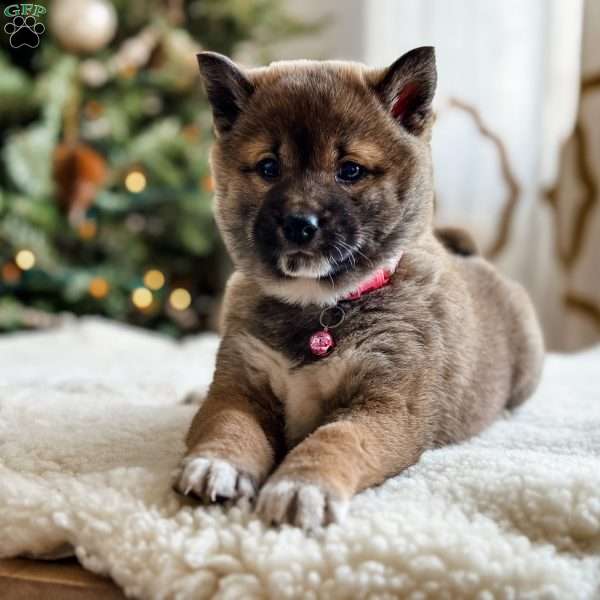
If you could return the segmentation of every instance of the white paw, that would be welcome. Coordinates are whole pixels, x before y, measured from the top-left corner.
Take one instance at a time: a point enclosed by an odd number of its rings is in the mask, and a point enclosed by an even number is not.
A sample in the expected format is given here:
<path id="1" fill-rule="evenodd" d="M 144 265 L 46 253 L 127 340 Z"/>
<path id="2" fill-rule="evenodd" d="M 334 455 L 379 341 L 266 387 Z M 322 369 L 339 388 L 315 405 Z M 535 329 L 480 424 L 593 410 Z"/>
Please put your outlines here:
<path id="1" fill-rule="evenodd" d="M 252 500 L 256 493 L 256 485 L 250 476 L 238 470 L 227 461 L 219 459 L 194 456 L 190 456 L 183 460 L 180 472 L 176 479 L 175 486 L 178 491 L 185 495 L 193 494 L 205 502 L 216 502 L 236 499 L 244 497 Z"/>
<path id="2" fill-rule="evenodd" d="M 276 524 L 289 523 L 308 530 L 313 530 L 328 524 L 342 521 L 347 511 L 348 501 L 338 499 L 328 492 L 316 485 L 287 479 L 274 482 L 267 482 L 260 492 L 257 507 L 257 513 L 269 524 Z"/>

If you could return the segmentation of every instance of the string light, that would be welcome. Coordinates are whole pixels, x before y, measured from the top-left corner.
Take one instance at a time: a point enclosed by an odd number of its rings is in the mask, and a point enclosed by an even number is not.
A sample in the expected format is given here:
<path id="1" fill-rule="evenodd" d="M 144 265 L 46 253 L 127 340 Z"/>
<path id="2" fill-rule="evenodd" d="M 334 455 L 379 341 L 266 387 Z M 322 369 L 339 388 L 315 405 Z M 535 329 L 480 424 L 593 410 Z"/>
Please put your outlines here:
<path id="1" fill-rule="evenodd" d="M 90 239 L 96 236 L 97 230 L 97 226 L 95 221 L 88 219 L 79 224 L 78 229 L 79 236 L 83 239 Z"/>
<path id="2" fill-rule="evenodd" d="M 16 283 L 20 280 L 21 276 L 21 272 L 19 268 L 12 262 L 8 262 L 3 265 L 2 270 L 2 279 L 7 283 L 11 284 Z"/>
<path id="3" fill-rule="evenodd" d="M 169 297 L 169 301 L 172 307 L 176 310 L 182 311 L 187 309 L 191 303 L 191 295 L 186 289 L 182 288 L 175 288 L 171 293 Z"/>
<path id="4" fill-rule="evenodd" d="M 25 271 L 30 269 L 34 266 L 36 261 L 34 253 L 30 250 L 24 249 L 17 252 L 15 256 L 15 262 L 19 268 Z"/>
<path id="5" fill-rule="evenodd" d="M 151 269 L 146 272 L 144 276 L 144 283 L 146 287 L 152 290 L 159 290 L 164 286 L 165 282 L 165 277 L 161 271 L 155 269 Z"/>
<path id="6" fill-rule="evenodd" d="M 147 288 L 143 287 L 134 289 L 131 296 L 132 302 L 138 309 L 147 309 L 152 304 L 153 300 L 153 296 L 151 292 Z"/>
<path id="7" fill-rule="evenodd" d="M 146 185 L 146 179 L 145 174 L 138 170 L 134 170 L 129 172 L 125 178 L 124 183 L 127 190 L 133 193 L 137 193 L 141 192 L 145 189 Z"/>
<path id="8" fill-rule="evenodd" d="M 110 289 L 108 282 L 104 278 L 100 277 L 95 277 L 90 281 L 88 289 L 91 296 L 97 299 L 101 299 L 107 296 Z"/>

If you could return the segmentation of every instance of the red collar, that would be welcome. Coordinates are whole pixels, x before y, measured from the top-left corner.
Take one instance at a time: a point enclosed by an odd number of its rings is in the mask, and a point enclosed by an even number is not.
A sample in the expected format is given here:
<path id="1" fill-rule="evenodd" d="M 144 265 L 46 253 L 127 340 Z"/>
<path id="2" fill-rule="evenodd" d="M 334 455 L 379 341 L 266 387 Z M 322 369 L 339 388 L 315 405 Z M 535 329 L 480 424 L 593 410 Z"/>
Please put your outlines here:
<path id="1" fill-rule="evenodd" d="M 391 269 L 379 268 L 372 274 L 370 278 L 361 283 L 356 289 L 342 298 L 343 301 L 350 301 L 358 299 L 364 295 L 381 288 L 389 284 L 391 277 L 395 272 L 402 257 L 401 253 L 392 271 Z"/>
<path id="2" fill-rule="evenodd" d="M 310 336 L 308 345 L 311 352 L 314 356 L 321 358 L 327 356 L 334 348 L 336 344 L 330 331 L 341 325 L 345 317 L 345 310 L 338 304 L 327 307 L 322 310 L 319 319 L 319 323 L 323 329 L 317 331 Z M 349 301 L 358 299 L 364 295 L 381 288 L 389 284 L 391 277 L 395 272 L 402 257 L 401 253 L 393 269 L 393 270 L 382 268 L 377 269 L 370 278 L 366 280 L 361 284 L 352 292 L 343 297 L 340 301 Z M 336 321 L 332 324 L 326 320 L 326 314 L 331 311 L 337 311 L 335 317 Z"/>

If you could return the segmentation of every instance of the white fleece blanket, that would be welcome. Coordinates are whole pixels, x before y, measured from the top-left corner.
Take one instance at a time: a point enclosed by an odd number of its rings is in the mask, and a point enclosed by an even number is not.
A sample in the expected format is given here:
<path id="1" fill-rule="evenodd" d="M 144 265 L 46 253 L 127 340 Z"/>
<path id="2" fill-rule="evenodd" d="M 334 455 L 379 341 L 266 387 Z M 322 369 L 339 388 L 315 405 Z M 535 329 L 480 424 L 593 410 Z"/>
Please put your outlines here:
<path id="1" fill-rule="evenodd" d="M 578 355 L 549 357 L 540 391 L 515 414 L 500 420 L 476 440 L 424 454 L 419 464 L 381 486 L 355 497 L 346 522 L 311 536 L 289 526 L 277 531 L 264 526 L 244 507 L 203 509 L 181 499 L 170 490 L 170 474 L 184 452 L 183 438 L 195 407 L 178 404 L 185 393 L 210 381 L 217 339 L 204 336 L 179 345 L 156 336 L 93 319 L 71 324 L 58 331 L 0 337 L 0 556 L 48 552 L 68 541 L 85 567 L 111 576 L 131 596 L 143 598 L 453 598 L 600 598 L 600 347 Z"/>

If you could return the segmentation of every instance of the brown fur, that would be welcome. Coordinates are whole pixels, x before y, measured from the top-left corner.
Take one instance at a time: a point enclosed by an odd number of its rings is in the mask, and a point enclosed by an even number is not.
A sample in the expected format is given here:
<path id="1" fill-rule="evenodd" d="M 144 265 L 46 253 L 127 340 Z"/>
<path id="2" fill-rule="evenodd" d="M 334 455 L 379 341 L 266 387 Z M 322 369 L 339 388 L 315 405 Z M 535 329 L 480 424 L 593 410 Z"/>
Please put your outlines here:
<path id="1" fill-rule="evenodd" d="M 211 159 L 216 181 L 216 218 L 236 267 L 226 291 L 223 335 L 214 382 L 189 431 L 187 463 L 196 457 L 224 460 L 260 488 L 259 510 L 266 520 L 315 527 L 334 519 L 341 502 L 415 463 L 425 449 L 463 440 L 487 427 L 505 407 L 516 407 L 535 389 L 542 368 L 543 342 L 530 301 L 520 286 L 505 279 L 480 256 L 469 237 L 451 229 L 434 234 L 430 137 L 436 69 L 431 48 L 413 50 L 384 71 L 349 63 L 289 62 L 244 72 L 224 58 L 207 52 L 198 57 L 214 113 L 217 139 Z M 339 235 L 351 250 L 338 247 L 339 263 L 326 277 L 284 275 L 277 261 L 290 248 L 281 231 L 282 218 L 296 211 L 316 213 L 322 225 L 310 247 L 312 255 L 297 259 L 309 269 L 321 258 L 334 256 Z M 346 319 L 335 331 L 336 349 L 326 358 L 315 358 L 308 349 L 308 339 L 318 328 L 322 307 L 340 302 Z M 211 462 L 201 478 L 182 473 L 178 488 L 212 500 L 247 495 L 221 477 Z M 401 250 L 405 253 L 389 285 L 350 303 L 340 300 L 377 266 L 393 264 Z M 367 167 L 368 175 L 353 184 L 340 183 L 333 175 L 347 159 Z M 256 173 L 255 164 L 276 155 L 283 169 L 277 181 L 265 181 Z"/>

